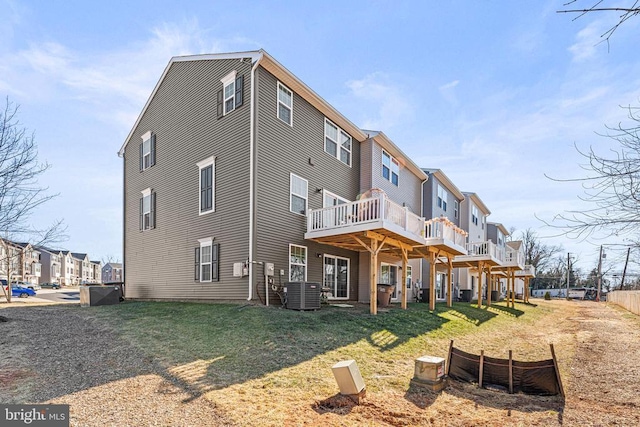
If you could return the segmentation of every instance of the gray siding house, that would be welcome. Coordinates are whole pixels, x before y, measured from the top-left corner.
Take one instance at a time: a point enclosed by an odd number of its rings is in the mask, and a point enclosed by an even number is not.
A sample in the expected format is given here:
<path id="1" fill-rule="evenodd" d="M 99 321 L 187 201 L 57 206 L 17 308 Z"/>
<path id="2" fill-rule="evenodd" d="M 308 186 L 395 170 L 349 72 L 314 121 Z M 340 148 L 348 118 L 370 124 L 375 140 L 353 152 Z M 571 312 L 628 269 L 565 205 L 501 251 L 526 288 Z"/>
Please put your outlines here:
<path id="1" fill-rule="evenodd" d="M 465 198 L 461 191 L 457 187 L 441 169 L 427 168 L 423 169 L 429 178 L 422 189 L 423 213 L 424 218 L 446 218 L 457 227 L 460 227 L 461 221 L 461 206 Z M 448 269 L 446 265 L 439 262 L 436 266 L 436 296 L 437 300 L 446 300 L 448 295 L 446 285 L 448 278 Z M 431 288 L 429 271 L 430 267 L 430 261 L 423 259 L 421 262 L 421 283 L 424 288 Z M 453 286 L 453 297 L 455 300 L 458 296 L 459 283 L 458 278 L 460 273 L 460 269 L 454 269 L 451 278 Z"/>
<path id="2" fill-rule="evenodd" d="M 360 146 L 367 136 L 264 51 L 251 52 L 175 57 L 170 61 L 119 153 L 124 162 L 124 262 L 127 298 L 150 299 L 232 300 L 266 299 L 265 265 L 272 264 L 267 280 L 275 285 L 300 280 L 322 282 L 332 289 L 330 297 L 338 299 L 358 299 L 358 252 L 305 240 L 308 211 L 355 199 L 360 190 Z M 271 292 L 271 302 L 279 302 Z"/>
<path id="3" fill-rule="evenodd" d="M 383 132 L 361 130 L 264 51 L 172 57 L 120 150 L 124 172 L 123 250 L 127 298 L 166 300 L 259 300 L 265 303 L 280 303 L 272 291 L 291 281 L 322 282 L 330 299 L 369 302 L 371 313 L 377 313 L 376 288 L 379 284 L 397 285 L 392 297 L 405 307 L 411 296 L 411 284 L 424 275 L 422 259 L 447 263 L 447 277 L 453 276 L 453 256 L 468 255 L 465 246 L 466 233 L 456 225 L 465 218 L 463 206 L 451 222 L 432 206 L 425 210 L 425 184 L 429 182 L 429 172 L 419 168 Z M 462 200 L 458 190 L 442 175 L 440 182 L 450 190 L 452 209 L 448 214 L 454 215 L 454 205 Z M 431 283 L 436 281 L 436 268 L 428 268 Z M 436 298 L 432 286 L 430 303 L 433 309 Z M 447 296 L 452 293 L 449 279 Z"/>

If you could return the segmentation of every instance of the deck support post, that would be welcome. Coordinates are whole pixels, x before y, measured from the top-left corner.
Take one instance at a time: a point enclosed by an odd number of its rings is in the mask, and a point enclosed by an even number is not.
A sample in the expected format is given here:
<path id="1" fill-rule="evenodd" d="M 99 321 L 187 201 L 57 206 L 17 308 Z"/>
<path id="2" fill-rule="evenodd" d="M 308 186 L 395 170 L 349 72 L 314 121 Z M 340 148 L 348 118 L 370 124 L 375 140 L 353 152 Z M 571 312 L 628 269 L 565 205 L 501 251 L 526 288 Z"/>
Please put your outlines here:
<path id="1" fill-rule="evenodd" d="M 407 278 L 408 254 L 407 249 L 401 247 L 402 253 L 402 276 L 400 288 L 401 296 L 402 300 L 401 301 L 401 308 L 405 310 L 407 309 L 407 294 L 408 292 L 406 284 Z"/>
<path id="2" fill-rule="evenodd" d="M 450 254 L 447 255 L 448 269 L 447 294 L 447 307 L 452 307 L 452 293 L 453 285 L 452 287 L 453 271 L 453 261 Z"/>
<path id="3" fill-rule="evenodd" d="M 483 278 L 484 262 L 480 261 L 478 263 L 478 289 L 477 293 L 478 301 L 478 308 L 482 308 L 482 296 L 483 282 L 482 280 Z"/>
<path id="4" fill-rule="evenodd" d="M 487 272 L 487 307 L 491 307 L 491 302 L 492 282 L 492 276 L 491 271 L 492 267 L 488 267 Z"/>
<path id="5" fill-rule="evenodd" d="M 434 312 L 435 308 L 435 301 L 436 295 L 435 291 L 436 279 L 436 264 L 437 256 L 435 252 L 430 252 L 429 256 L 430 264 L 430 280 L 429 297 L 430 295 L 429 302 L 429 310 Z"/>

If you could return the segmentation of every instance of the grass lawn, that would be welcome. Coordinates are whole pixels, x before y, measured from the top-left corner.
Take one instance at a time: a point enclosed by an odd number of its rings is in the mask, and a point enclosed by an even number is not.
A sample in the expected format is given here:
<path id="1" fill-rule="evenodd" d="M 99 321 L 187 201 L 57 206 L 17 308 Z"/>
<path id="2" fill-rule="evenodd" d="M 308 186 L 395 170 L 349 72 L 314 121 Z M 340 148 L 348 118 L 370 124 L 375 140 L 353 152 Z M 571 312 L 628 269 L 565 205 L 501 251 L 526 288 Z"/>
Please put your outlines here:
<path id="1" fill-rule="evenodd" d="M 446 357 L 450 339 L 457 347 L 476 354 L 483 348 L 487 356 L 507 358 L 508 350 L 514 350 L 514 358 L 520 360 L 537 360 L 550 358 L 548 342 L 540 328 L 554 309 L 552 305 L 542 304 L 538 306 L 518 304 L 514 310 L 501 303 L 480 309 L 468 303 L 455 303 L 451 309 L 439 303 L 435 312 L 430 312 L 426 304 L 409 304 L 409 310 L 393 308 L 374 317 L 368 313 L 368 305 L 345 308 L 323 306 L 321 310 L 309 312 L 251 305 L 143 302 L 127 302 L 120 305 L 102 307 L 91 315 L 108 322 L 126 338 L 161 361 L 171 376 L 188 385 L 198 394 L 205 394 L 227 418 L 241 425 L 365 425 L 372 424 L 409 425 L 429 423 L 416 409 L 425 407 L 438 395 L 411 389 L 409 381 L 413 376 L 415 358 L 425 355 Z M 340 400 L 330 366 L 344 359 L 355 359 L 366 384 L 368 404 L 357 407 Z M 554 337 L 558 358 L 572 356 L 560 345 L 565 337 L 557 333 Z"/>

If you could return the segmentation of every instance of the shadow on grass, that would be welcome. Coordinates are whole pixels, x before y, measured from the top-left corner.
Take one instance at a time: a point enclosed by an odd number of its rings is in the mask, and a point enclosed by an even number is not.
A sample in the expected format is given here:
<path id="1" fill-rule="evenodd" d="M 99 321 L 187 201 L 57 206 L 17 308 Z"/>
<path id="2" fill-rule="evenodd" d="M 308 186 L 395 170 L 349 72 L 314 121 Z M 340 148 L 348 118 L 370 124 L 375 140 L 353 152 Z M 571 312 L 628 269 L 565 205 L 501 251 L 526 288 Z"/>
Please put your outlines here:
<path id="1" fill-rule="evenodd" d="M 57 376 L 74 379 L 63 388 L 51 387 L 46 393 L 33 394 L 27 401 L 43 401 L 120 379 L 150 373 L 158 374 L 187 392 L 193 400 L 205 393 L 266 376 L 271 373 L 303 363 L 329 352 L 362 342 L 369 345 L 356 351 L 368 351 L 369 346 L 381 352 L 388 352 L 415 338 L 439 329 L 455 319 L 442 317 L 445 312 L 476 325 L 499 315 L 464 303 L 454 303 L 453 309 L 438 303 L 435 312 L 429 312 L 427 304 L 412 303 L 407 311 L 394 307 L 376 316 L 370 315 L 368 305 L 354 304 L 353 308 L 324 306 L 319 311 L 297 311 L 252 305 L 187 303 L 183 302 L 126 302 L 118 305 L 82 308 L 76 305 L 63 305 L 2 311 L 6 317 L 17 318 L 28 312 L 30 325 L 22 326 L 56 330 L 52 335 L 37 334 L 46 341 L 36 342 L 27 334 L 23 336 L 30 349 L 42 356 L 42 364 L 47 365 L 46 360 L 65 360 L 65 364 L 55 367 Z M 309 380 L 307 372 L 292 380 L 302 383 Z M 336 357 L 351 358 L 350 353 Z M 141 365 L 138 360 L 148 361 Z"/>
<path id="2" fill-rule="evenodd" d="M 514 308 L 508 307 L 505 305 L 494 304 L 489 307 L 487 307 L 487 310 L 495 313 L 502 314 L 514 317 L 519 317 L 523 315 L 524 311 Z"/>
<path id="3" fill-rule="evenodd" d="M 454 303 L 451 308 L 447 309 L 445 312 L 460 319 L 475 325 L 477 326 L 497 316 L 498 314 L 484 308 L 478 308 L 476 304 L 462 303 Z"/>

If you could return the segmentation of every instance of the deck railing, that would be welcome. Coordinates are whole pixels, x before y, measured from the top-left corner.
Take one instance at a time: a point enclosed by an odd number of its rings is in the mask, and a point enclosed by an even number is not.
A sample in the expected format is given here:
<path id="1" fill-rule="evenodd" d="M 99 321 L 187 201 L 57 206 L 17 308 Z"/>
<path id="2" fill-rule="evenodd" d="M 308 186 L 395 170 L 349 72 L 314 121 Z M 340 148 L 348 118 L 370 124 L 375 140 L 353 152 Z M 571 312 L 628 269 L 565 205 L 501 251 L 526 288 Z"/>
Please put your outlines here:
<path id="1" fill-rule="evenodd" d="M 504 249 L 497 246 L 491 241 L 485 241 L 481 242 L 476 242 L 468 243 L 467 246 L 468 255 L 477 256 L 489 256 L 498 260 L 502 262 L 505 258 L 505 253 Z"/>
<path id="2" fill-rule="evenodd" d="M 522 250 L 514 249 L 507 246 L 505 253 L 505 262 L 509 264 L 518 265 L 523 265 L 525 256 Z"/>
<path id="3" fill-rule="evenodd" d="M 521 270 L 516 271 L 516 276 L 524 276 L 535 277 L 535 267 L 532 265 L 525 265 L 523 269 Z"/>
<path id="4" fill-rule="evenodd" d="M 383 220 L 392 223 L 413 234 L 420 239 L 424 238 L 423 225 L 425 219 L 413 213 L 408 209 L 391 200 L 386 196 L 382 195 L 378 197 L 369 198 L 328 207 L 324 208 L 311 210 L 308 214 L 307 231 L 311 232 L 345 228 L 357 225 Z"/>
<path id="5" fill-rule="evenodd" d="M 453 224 L 445 218 L 432 218 L 432 219 L 425 221 L 425 235 L 426 239 L 445 239 L 450 241 L 461 247 L 465 247 L 467 234 L 466 232 Z"/>

